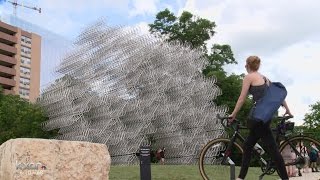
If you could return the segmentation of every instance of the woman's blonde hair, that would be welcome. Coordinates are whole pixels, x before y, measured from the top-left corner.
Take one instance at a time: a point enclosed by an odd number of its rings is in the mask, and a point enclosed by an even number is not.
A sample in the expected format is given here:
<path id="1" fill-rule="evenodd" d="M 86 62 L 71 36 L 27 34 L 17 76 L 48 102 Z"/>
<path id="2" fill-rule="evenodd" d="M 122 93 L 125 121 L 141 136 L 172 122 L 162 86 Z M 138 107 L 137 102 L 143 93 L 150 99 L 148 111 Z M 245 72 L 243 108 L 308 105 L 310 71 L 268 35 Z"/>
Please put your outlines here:
<path id="1" fill-rule="evenodd" d="M 260 61 L 261 61 L 259 57 L 257 56 L 249 56 L 246 61 L 246 64 L 250 70 L 257 71 L 259 69 L 260 65 Z"/>

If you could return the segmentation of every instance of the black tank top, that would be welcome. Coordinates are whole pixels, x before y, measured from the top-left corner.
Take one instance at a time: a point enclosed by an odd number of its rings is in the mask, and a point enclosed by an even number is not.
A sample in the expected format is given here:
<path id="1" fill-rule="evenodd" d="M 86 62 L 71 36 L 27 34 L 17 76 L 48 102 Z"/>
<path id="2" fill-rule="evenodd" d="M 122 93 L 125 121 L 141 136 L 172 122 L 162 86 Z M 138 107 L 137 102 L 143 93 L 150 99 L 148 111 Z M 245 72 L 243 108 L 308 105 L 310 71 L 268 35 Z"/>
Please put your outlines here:
<path id="1" fill-rule="evenodd" d="M 254 86 L 250 85 L 249 89 L 249 93 L 253 96 L 253 101 L 255 102 L 259 100 L 259 99 L 263 97 L 266 86 L 266 83 L 262 84 L 264 85 Z"/>
<path id="2" fill-rule="evenodd" d="M 264 75 L 263 78 L 265 82 L 264 84 L 258 86 L 254 86 L 250 85 L 249 89 L 249 93 L 253 96 L 253 101 L 256 102 L 261 98 L 263 97 L 267 84 L 267 79 Z"/>

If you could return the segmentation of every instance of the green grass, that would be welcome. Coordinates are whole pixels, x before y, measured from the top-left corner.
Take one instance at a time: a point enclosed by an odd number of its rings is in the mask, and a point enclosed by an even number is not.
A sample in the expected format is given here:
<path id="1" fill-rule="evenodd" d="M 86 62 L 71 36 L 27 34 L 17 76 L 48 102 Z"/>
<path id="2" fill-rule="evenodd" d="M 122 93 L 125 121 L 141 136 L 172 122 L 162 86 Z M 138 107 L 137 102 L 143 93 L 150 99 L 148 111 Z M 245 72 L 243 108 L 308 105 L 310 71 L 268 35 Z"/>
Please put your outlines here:
<path id="1" fill-rule="evenodd" d="M 151 164 L 151 174 L 152 180 L 202 180 L 198 168 L 198 166 L 194 165 L 159 165 Z M 109 180 L 140 180 L 140 167 L 137 165 L 133 165 L 129 166 L 112 166 L 109 175 Z M 259 179 L 259 175 L 261 175 L 261 171 L 260 168 L 250 167 L 247 175 L 246 180 L 255 180 Z M 279 180 L 278 174 L 277 176 L 275 172 L 273 175 L 265 175 L 264 180 Z M 219 177 L 219 179 L 223 179 L 227 180 L 231 179 L 227 176 L 229 172 L 221 172 Z M 237 173 L 239 170 L 237 167 Z M 236 172 L 236 176 L 238 175 Z"/>

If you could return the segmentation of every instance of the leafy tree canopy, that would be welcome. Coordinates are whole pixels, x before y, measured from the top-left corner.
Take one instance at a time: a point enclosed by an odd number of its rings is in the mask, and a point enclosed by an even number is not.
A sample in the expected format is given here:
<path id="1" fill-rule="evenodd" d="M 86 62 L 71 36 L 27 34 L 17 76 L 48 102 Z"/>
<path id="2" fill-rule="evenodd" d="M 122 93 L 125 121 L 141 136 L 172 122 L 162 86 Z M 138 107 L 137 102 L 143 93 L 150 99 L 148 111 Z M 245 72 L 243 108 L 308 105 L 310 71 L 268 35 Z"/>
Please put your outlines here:
<path id="1" fill-rule="evenodd" d="M 304 126 L 305 126 L 310 129 L 316 129 L 320 130 L 320 101 L 319 101 L 314 104 L 310 105 L 311 110 L 310 113 L 305 114 L 304 122 Z"/>
<path id="2" fill-rule="evenodd" d="M 0 144 L 1 144 L 10 139 L 15 138 L 48 138 L 52 137 L 58 133 L 55 131 L 47 132 L 42 130 L 41 123 L 47 120 L 42 110 L 38 105 L 30 103 L 16 95 L 4 95 L 1 86 L 0 89 Z"/>

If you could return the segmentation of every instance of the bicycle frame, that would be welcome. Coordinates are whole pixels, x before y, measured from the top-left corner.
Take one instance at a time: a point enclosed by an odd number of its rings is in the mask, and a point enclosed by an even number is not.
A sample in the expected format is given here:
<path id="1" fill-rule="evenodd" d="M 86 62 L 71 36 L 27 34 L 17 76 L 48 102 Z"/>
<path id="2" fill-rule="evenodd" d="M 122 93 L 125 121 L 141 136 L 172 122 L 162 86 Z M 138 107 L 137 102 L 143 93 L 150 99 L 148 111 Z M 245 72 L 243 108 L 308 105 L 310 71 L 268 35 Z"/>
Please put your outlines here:
<path id="1" fill-rule="evenodd" d="M 241 143 L 242 144 L 244 143 L 245 139 L 240 133 L 239 129 L 247 129 L 247 128 L 240 125 L 240 121 L 236 120 L 235 119 L 236 127 L 234 127 L 231 125 L 230 125 L 233 131 L 233 133 L 230 139 L 230 143 L 228 145 L 223 158 L 222 161 L 222 163 L 226 164 L 227 163 L 227 159 L 233 147 L 234 143 L 238 139 Z M 292 142 L 287 140 L 291 139 L 289 137 L 285 136 L 286 129 L 285 128 L 283 133 L 281 127 L 285 124 L 285 120 L 292 118 L 290 117 L 285 117 L 287 118 L 282 117 L 278 117 L 278 119 L 281 119 L 280 124 L 279 122 L 276 129 L 276 133 L 275 135 L 276 139 L 283 138 L 284 138 L 284 140 L 289 142 L 290 147 L 292 148 L 295 154 L 301 157 L 302 157 L 301 152 L 300 150 L 300 152 L 297 150 L 295 145 L 291 143 Z M 260 161 L 262 163 L 266 166 L 266 171 L 270 170 L 270 169 L 275 167 L 271 166 L 268 166 L 268 163 L 262 156 L 258 151 L 258 149 L 253 149 L 254 154 Z M 285 166 L 295 165 L 302 162 L 296 161 L 294 162 L 285 164 Z M 223 122 L 223 117 L 221 120 L 221 123 L 224 128 L 229 128 Z M 279 145 L 279 143 L 277 140 L 277 144 Z"/>
<path id="2" fill-rule="evenodd" d="M 233 134 L 231 138 L 230 139 L 230 143 L 228 145 L 223 158 L 222 161 L 223 164 L 226 164 L 227 158 L 229 157 L 229 153 L 231 153 L 231 150 L 233 146 L 234 142 L 236 142 L 237 139 L 239 139 L 241 143 L 244 143 L 245 139 L 241 134 L 240 135 L 239 129 L 242 129 L 242 127 L 240 127 L 240 122 L 236 120 L 237 124 L 236 123 L 236 128 L 235 128 L 232 126 L 231 126 L 233 130 Z M 221 123 L 224 128 L 228 128 L 227 125 L 226 127 L 222 121 Z"/>

